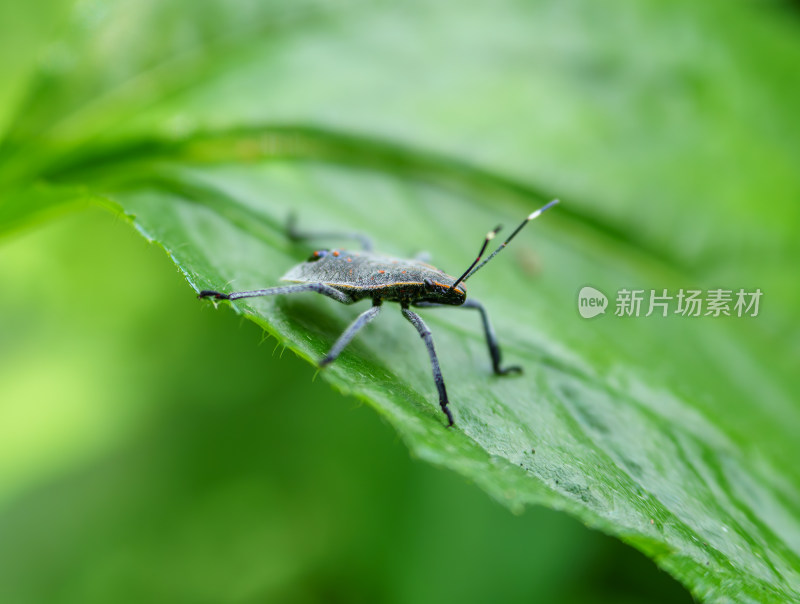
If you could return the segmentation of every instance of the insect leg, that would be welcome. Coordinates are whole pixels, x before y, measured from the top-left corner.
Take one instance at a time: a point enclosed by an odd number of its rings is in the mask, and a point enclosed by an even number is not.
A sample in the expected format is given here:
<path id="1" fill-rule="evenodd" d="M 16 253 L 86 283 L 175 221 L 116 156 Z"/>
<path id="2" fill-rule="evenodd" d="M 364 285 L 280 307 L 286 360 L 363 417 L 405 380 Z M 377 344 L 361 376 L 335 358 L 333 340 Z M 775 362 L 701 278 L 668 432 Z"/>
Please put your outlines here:
<path id="1" fill-rule="evenodd" d="M 518 366 L 501 367 L 502 355 L 497 338 L 484 306 L 474 299 L 468 299 L 459 307 L 476 309 L 480 312 L 484 329 L 486 339 L 493 366 L 494 373 L 498 375 L 505 375 L 511 373 L 522 373 L 522 368 Z M 452 307 L 451 305 L 423 302 L 419 302 L 414 306 L 430 308 Z"/>
<path id="2" fill-rule="evenodd" d="M 199 293 L 198 298 L 212 297 L 216 299 L 236 300 L 242 298 L 266 296 L 296 293 L 306 291 L 313 291 L 324 295 L 344 304 L 350 304 L 354 302 L 352 298 L 332 287 L 323 283 L 303 283 L 290 285 L 273 287 L 265 289 L 236 292 L 226 294 L 211 290 L 203 290 Z"/>
<path id="3" fill-rule="evenodd" d="M 438 359 L 435 350 L 431 333 L 421 317 L 407 308 L 402 308 L 403 315 L 417 330 L 424 341 L 429 354 L 432 367 L 434 380 L 439 394 L 439 403 L 442 410 L 448 418 L 448 427 L 454 424 L 453 417 L 448 407 L 449 402 L 445 386 Z"/>
<path id="4" fill-rule="evenodd" d="M 336 360 L 342 351 L 350 342 L 356 334 L 359 331 L 376 317 L 381 309 L 380 301 L 376 301 L 372 307 L 359 315 L 348 327 L 331 348 L 325 357 L 319 363 L 319 367 L 322 368 Z"/>
<path id="5" fill-rule="evenodd" d="M 288 218 L 286 228 L 288 238 L 293 241 L 299 241 L 322 238 L 327 239 L 350 239 L 358 241 L 365 251 L 373 251 L 373 241 L 366 235 L 359 232 L 306 232 L 298 231 L 296 227 L 296 216 L 293 212 Z"/>

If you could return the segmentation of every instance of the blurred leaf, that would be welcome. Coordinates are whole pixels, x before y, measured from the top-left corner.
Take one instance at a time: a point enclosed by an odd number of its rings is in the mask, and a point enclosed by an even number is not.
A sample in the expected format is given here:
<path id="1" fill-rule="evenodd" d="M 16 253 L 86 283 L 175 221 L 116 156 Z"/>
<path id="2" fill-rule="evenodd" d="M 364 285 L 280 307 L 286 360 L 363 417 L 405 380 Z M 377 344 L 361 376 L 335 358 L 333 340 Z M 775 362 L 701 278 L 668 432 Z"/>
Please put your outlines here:
<path id="1" fill-rule="evenodd" d="M 466 10 L 445 3 L 297 5 L 247 3 L 87 4 L 32 86 L 28 101 L 3 140 L 1 182 L 17 189 L 37 179 L 67 187 L 85 185 L 115 201 L 145 235 L 163 246 L 196 288 L 245 289 L 271 285 L 309 250 L 289 244 L 280 226 L 293 208 L 306 226 L 369 231 L 386 252 L 409 256 L 422 247 L 450 274 L 465 268 L 486 230 L 499 220 L 511 226 L 554 191 L 565 201 L 469 284 L 493 315 L 508 361 L 525 364 L 523 378 L 491 377 L 477 317 L 459 310 L 428 312 L 457 418 L 457 429 L 444 430 L 422 344 L 401 318 L 386 311 L 323 377 L 376 407 L 417 455 L 467 476 L 513 509 L 535 502 L 563 510 L 640 548 L 705 600 L 786 601 L 800 597 L 800 469 L 786 461 L 800 456 L 796 327 L 791 321 L 800 284 L 784 276 L 796 272 L 800 146 L 797 26 L 748 4 L 683 2 L 634 4 L 475 2 Z M 586 284 L 612 294 L 620 289 L 760 288 L 766 293 L 759 318 L 578 318 L 576 292 Z M 239 302 L 235 306 L 308 360 L 319 359 L 356 311 L 307 296 Z M 769 199 L 770 212 L 755 206 L 755 199 Z M 153 31 L 152 44 L 137 44 L 139 37 Z"/>
<path id="2" fill-rule="evenodd" d="M 77 205 L 85 205 L 92 202 L 105 203 L 102 198 L 89 192 L 85 187 L 73 186 L 53 186 L 40 182 L 31 186 L 15 188 L 5 191 L 0 206 L 0 236 L 36 221 L 52 217 Z"/>

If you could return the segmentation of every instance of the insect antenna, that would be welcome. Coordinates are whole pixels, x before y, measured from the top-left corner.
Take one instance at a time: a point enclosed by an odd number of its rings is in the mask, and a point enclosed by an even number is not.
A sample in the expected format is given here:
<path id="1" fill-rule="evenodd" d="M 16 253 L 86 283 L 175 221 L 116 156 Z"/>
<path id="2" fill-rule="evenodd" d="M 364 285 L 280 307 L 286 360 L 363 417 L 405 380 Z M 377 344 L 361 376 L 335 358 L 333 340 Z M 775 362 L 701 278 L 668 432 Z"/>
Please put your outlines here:
<path id="1" fill-rule="evenodd" d="M 542 207 L 536 210 L 526 217 L 503 243 L 498 246 L 483 262 L 480 262 L 483 255 L 489 243 L 495 236 L 501 227 L 499 226 L 488 233 L 483 243 L 477 258 L 469 267 L 454 283 L 449 289 L 452 290 L 459 284 L 465 281 L 469 278 L 497 255 L 500 251 L 504 249 L 511 240 L 531 221 L 537 218 L 544 212 L 560 202 L 558 199 L 554 199 Z"/>
<path id="2" fill-rule="evenodd" d="M 467 269 L 454 283 L 449 289 L 452 290 L 469 275 L 472 270 L 480 261 L 489 243 L 495 236 L 499 232 L 502 227 L 499 225 L 494 229 L 488 233 L 487 233 L 477 257 Z"/>

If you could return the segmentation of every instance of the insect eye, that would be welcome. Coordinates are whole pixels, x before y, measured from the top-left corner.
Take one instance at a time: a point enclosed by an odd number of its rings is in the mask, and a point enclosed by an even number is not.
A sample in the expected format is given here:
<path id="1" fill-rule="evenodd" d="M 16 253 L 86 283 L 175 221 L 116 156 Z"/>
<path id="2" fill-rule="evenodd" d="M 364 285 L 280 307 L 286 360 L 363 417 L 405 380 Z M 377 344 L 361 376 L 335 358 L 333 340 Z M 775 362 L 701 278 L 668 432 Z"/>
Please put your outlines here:
<path id="1" fill-rule="evenodd" d="M 329 251 L 330 250 L 316 250 L 318 251 L 314 251 L 308 259 L 307 262 L 313 262 L 318 260 L 328 255 Z"/>

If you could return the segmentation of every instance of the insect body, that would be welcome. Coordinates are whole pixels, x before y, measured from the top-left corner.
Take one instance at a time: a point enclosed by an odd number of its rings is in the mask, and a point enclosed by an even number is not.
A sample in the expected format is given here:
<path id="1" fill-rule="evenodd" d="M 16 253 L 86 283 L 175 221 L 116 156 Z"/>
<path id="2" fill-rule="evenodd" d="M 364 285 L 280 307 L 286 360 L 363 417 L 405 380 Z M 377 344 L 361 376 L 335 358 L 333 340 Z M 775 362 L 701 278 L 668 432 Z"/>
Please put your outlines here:
<path id="1" fill-rule="evenodd" d="M 320 368 L 334 361 L 358 332 L 378 315 L 384 301 L 399 302 L 403 316 L 417 329 L 427 348 L 439 397 L 439 403 L 451 427 L 454 422 L 431 333 L 424 321 L 410 307 L 436 308 L 450 305 L 475 309 L 480 313 L 494 372 L 499 375 L 522 371 L 518 366 L 505 367 L 501 366 L 501 352 L 494 332 L 484 307 L 474 299 L 467 299 L 464 282 L 487 263 L 509 243 L 525 225 L 558 202 L 554 200 L 529 215 L 491 255 L 482 262 L 483 255 L 489 243 L 499 231 L 498 227 L 486 235 L 476 259 L 460 277 L 455 278 L 422 261 L 396 258 L 373 253 L 370 240 L 361 234 L 324 233 L 308 234 L 298 233 L 291 221 L 288 229 L 290 238 L 297 240 L 332 236 L 355 238 L 362 242 L 363 251 L 351 251 L 340 249 L 314 251 L 307 261 L 290 269 L 281 280 L 292 284 L 257 290 L 226 293 L 210 290 L 202 290 L 197 297 L 233 300 L 244 298 L 314 291 L 345 304 L 350 304 L 365 299 L 371 299 L 373 304 L 371 308 L 361 313 L 348 327 L 320 362 Z"/>
<path id="2" fill-rule="evenodd" d="M 422 302 L 432 302 L 456 305 L 464 304 L 466 293 L 463 283 L 450 290 L 456 279 L 430 265 L 416 260 L 401 259 L 367 252 L 334 249 L 315 251 L 307 261 L 291 269 L 281 280 L 290 282 L 307 283 L 322 282 L 342 292 L 354 301 L 379 297 L 382 301 L 407 302 L 411 304 Z"/>

